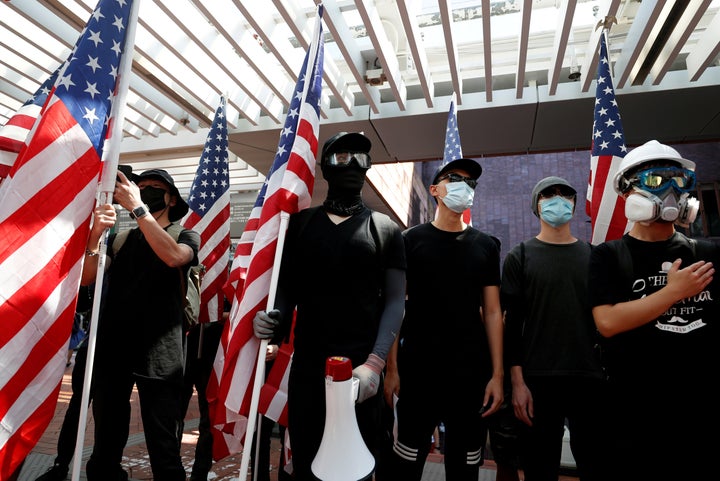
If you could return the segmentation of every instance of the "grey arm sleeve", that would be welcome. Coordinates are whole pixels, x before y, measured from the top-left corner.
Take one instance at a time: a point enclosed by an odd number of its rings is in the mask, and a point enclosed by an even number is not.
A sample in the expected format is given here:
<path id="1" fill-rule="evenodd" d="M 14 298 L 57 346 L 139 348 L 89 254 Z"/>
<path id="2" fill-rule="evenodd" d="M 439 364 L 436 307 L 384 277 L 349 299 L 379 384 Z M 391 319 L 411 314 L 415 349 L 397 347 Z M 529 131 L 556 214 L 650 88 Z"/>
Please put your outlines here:
<path id="1" fill-rule="evenodd" d="M 386 361 L 389 351 L 399 332 L 404 314 L 406 281 L 404 270 L 391 268 L 385 272 L 385 305 L 381 318 L 377 336 L 372 353 Z"/>

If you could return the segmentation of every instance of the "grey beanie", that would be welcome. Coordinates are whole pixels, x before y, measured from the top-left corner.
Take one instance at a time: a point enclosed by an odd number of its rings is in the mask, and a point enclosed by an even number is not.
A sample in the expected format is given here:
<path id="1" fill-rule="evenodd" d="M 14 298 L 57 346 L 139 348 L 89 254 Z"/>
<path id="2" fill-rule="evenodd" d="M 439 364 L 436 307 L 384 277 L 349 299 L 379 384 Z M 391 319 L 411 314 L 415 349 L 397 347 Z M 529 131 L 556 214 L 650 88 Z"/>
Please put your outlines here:
<path id="1" fill-rule="evenodd" d="M 551 186 L 564 186 L 572 190 L 574 194 L 577 194 L 576 189 L 566 180 L 560 177 L 554 176 L 550 176 L 540 180 L 535 186 L 532 191 L 531 198 L 531 209 L 535 216 L 539 218 L 538 209 L 538 200 L 541 192 Z"/>

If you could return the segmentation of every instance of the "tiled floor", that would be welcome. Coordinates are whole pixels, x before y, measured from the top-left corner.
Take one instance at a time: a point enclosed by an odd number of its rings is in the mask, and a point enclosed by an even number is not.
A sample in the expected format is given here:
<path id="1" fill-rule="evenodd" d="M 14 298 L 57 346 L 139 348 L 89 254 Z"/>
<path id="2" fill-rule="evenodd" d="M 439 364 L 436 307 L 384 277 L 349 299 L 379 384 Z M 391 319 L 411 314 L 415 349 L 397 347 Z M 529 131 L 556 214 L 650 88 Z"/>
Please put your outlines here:
<path id="1" fill-rule="evenodd" d="M 70 385 L 72 366 L 66 369 L 54 417 L 43 436 L 26 460 L 18 481 L 33 481 L 51 466 L 55 456 L 57 439 L 64 415 L 71 393 Z M 134 392 L 132 400 L 132 414 L 130 436 L 125 450 L 123 463 L 132 480 L 152 480 L 147 451 L 145 444 L 139 412 L 137 394 Z M 193 399 L 186 417 L 185 430 L 182 442 L 182 452 L 183 462 L 188 473 L 193 462 L 199 414 L 197 408 L 197 402 Z M 208 479 L 212 481 L 240 481 L 241 455 L 235 455 L 215 463 Z M 422 481 L 445 481 L 441 454 L 432 454 L 426 466 Z M 77 478 L 71 478 L 72 472 L 68 475 L 68 479 L 85 480 L 84 465 L 92 449 L 93 439 L 93 419 L 89 411 L 80 473 Z M 495 467 L 493 461 L 487 461 L 481 470 L 479 481 L 495 481 Z M 271 447 L 271 464 L 273 470 L 277 469 L 280 452 L 280 443 L 278 437 L 273 437 Z M 576 477 L 562 476 L 559 481 L 576 481 Z M 250 480 L 250 476 L 245 476 L 242 481 Z M 271 473 L 271 479 L 275 480 L 276 476 Z"/>

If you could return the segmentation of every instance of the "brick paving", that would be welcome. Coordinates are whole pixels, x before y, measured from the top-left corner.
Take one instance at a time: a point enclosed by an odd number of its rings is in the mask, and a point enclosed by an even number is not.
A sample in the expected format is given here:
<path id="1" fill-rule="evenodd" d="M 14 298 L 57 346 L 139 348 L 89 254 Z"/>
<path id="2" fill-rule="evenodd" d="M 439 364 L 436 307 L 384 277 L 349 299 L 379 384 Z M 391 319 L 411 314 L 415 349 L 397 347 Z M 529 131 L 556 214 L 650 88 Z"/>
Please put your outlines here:
<path id="1" fill-rule="evenodd" d="M 57 440 L 66 409 L 71 395 L 71 378 L 72 366 L 68 366 L 65 372 L 54 417 L 44 434 L 27 459 L 19 477 L 18 481 L 33 481 L 52 466 L 57 449 Z M 131 401 L 131 418 L 130 435 L 124 452 L 123 465 L 133 481 L 152 480 L 148 454 L 145 446 L 137 392 L 134 392 Z M 194 449 L 198 434 L 197 428 L 199 417 L 197 402 L 193 399 L 188 410 L 182 442 L 182 455 L 183 463 L 189 475 L 194 458 Z M 214 463 L 208 481 L 240 481 L 241 453 Z M 443 458 L 441 454 L 431 454 L 426 465 L 422 481 L 444 481 Z M 83 458 L 78 480 L 85 481 L 84 466 L 92 450 L 94 423 L 89 409 L 83 451 Z M 271 442 L 271 479 L 276 481 L 280 450 L 280 441 L 278 436 L 273 436 Z M 479 481 L 495 481 L 495 464 L 489 459 L 481 470 Z M 577 477 L 561 476 L 559 481 L 577 481 Z M 248 481 L 252 478 L 247 474 L 242 481 Z M 72 479 L 72 467 L 67 479 Z"/>

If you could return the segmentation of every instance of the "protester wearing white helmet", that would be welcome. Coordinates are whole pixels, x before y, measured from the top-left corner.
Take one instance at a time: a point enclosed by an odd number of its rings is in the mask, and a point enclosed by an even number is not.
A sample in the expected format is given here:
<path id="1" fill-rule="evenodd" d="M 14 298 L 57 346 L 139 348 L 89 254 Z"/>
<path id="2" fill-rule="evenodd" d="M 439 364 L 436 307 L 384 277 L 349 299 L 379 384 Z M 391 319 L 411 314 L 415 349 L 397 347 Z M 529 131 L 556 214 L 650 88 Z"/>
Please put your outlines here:
<path id="1" fill-rule="evenodd" d="M 589 273 L 589 289 L 596 327 L 604 338 L 603 357 L 609 378 L 610 394 L 608 431 L 616 481 L 644 479 L 660 480 L 703 479 L 716 468 L 714 458 L 720 447 L 720 438 L 715 437 L 720 421 L 714 396 L 717 368 L 720 364 L 720 288 L 714 277 L 714 264 L 718 262 L 718 247 L 711 242 L 691 239 L 676 231 L 674 225 L 689 225 L 697 216 L 698 202 L 690 195 L 696 186 L 695 163 L 682 157 L 675 149 L 652 140 L 633 150 L 623 159 L 614 183 L 615 190 L 626 199 L 626 217 L 635 223 L 621 239 L 601 243 L 592 251 Z"/>
<path id="2" fill-rule="evenodd" d="M 676 150 L 655 140 L 652 140 L 628 153 L 621 162 L 613 184 L 616 192 L 621 195 L 632 193 L 639 194 L 634 196 L 630 195 L 626 198 L 625 211 L 628 220 L 636 222 L 651 222 L 659 219 L 670 222 L 675 222 L 685 228 L 695 220 L 699 207 L 699 201 L 689 194 L 696 186 L 695 163 L 681 157 Z"/>

